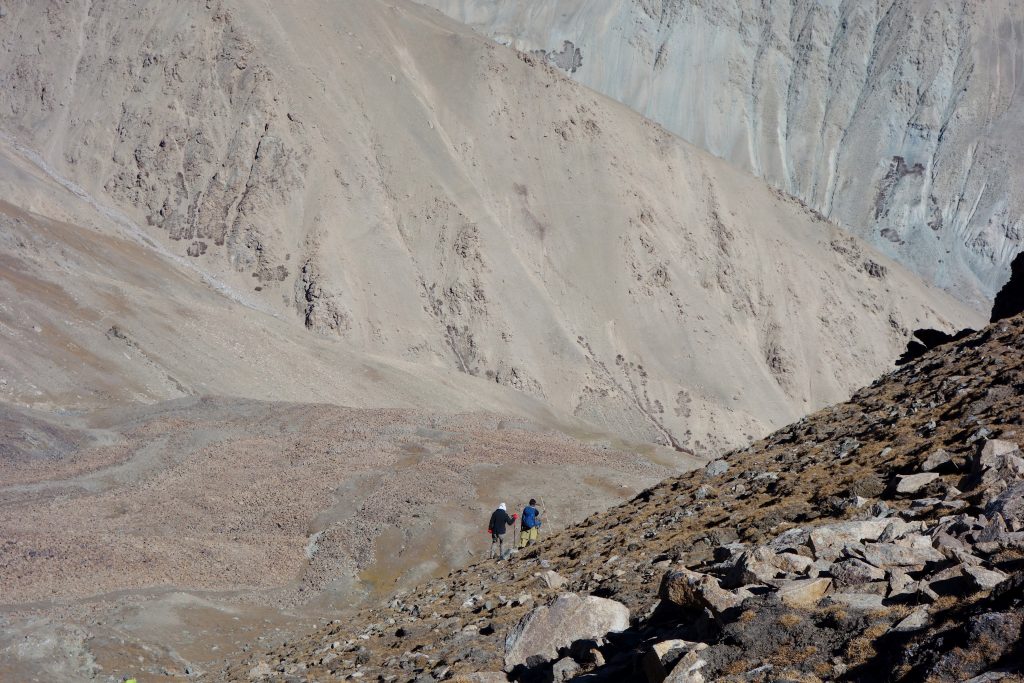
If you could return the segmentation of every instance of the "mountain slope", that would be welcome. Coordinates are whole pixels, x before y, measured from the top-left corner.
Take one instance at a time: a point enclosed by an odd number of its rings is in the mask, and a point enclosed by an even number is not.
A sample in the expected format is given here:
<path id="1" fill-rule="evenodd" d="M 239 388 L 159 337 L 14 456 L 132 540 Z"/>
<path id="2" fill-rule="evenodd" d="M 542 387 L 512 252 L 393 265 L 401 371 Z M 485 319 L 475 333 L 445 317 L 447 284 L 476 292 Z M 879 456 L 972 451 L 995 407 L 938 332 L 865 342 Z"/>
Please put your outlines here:
<path id="1" fill-rule="evenodd" d="M 662 681 L 668 668 L 673 683 L 705 681 L 817 680 L 1021 680 L 1024 538 L 1022 424 L 1024 316 L 994 324 L 963 341 L 941 347 L 856 393 L 849 402 L 817 412 L 703 469 L 664 481 L 625 503 L 556 534 L 507 563 L 482 562 L 398 595 L 389 603 L 334 622 L 273 652 L 256 654 L 218 674 L 231 680 L 289 680 L 290 676 L 324 681 L 380 675 L 386 680 L 506 680 L 501 672 L 459 678 L 477 672 L 510 671 L 514 680 L 549 680 L 563 670 L 589 681 Z M 551 604 L 566 590 L 620 601 L 633 617 L 622 633 L 588 630 L 586 618 L 547 624 L 533 606 Z"/>
<path id="2" fill-rule="evenodd" d="M 977 316 L 798 204 L 550 70 L 409 2 L 310 3 L 296 7 L 245 0 L 219 0 L 203 5 L 179 1 L 130 7 L 118 2 L 23 3 L 10 6 L 0 47 L 0 125 L 17 144 L 38 152 L 43 167 L 78 184 L 94 204 L 122 211 L 158 249 L 184 261 L 248 306 L 340 341 L 353 351 L 475 376 L 622 435 L 682 448 L 717 450 L 836 400 L 889 365 L 914 327 L 957 328 L 976 323 Z M 172 398 L 190 391 L 159 379 L 136 394 L 145 400 Z M 181 358 L 220 358 L 222 344 L 201 336 Z M 30 210 L 41 194 L 14 187 L 7 200 Z M 240 369 L 217 392 L 261 396 L 238 386 Z M 33 403 L 32 392 L 7 388 L 12 400 Z M 61 288 L 64 274 L 43 274 Z"/>
<path id="3" fill-rule="evenodd" d="M 902 0 L 887 2 L 694 2 L 690 0 L 561 0 L 554 2 L 467 0 L 422 0 L 504 43 L 538 55 L 583 83 L 624 103 L 689 141 L 751 171 L 818 210 L 921 275 L 976 306 L 993 296 L 1006 277 L 1013 255 L 1022 249 L 1024 208 L 1016 193 L 1021 165 L 1020 139 L 1024 110 L 1016 82 L 1024 69 L 1020 38 L 1024 23 L 1017 3 Z"/>

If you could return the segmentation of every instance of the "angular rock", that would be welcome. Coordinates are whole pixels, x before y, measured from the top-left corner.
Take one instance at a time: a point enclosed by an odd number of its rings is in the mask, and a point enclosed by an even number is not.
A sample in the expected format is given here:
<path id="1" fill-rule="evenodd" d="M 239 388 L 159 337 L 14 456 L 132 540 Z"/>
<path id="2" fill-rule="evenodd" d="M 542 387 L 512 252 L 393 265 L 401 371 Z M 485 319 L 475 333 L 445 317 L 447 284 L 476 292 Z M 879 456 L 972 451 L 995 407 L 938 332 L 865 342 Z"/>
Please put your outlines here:
<path id="1" fill-rule="evenodd" d="M 925 472 L 933 472 L 946 465 L 952 461 L 952 457 L 948 452 L 943 449 L 938 449 L 930 455 L 924 462 L 921 467 L 921 470 Z"/>
<path id="2" fill-rule="evenodd" d="M 641 664 L 648 683 L 661 683 L 666 679 L 676 663 L 685 655 L 693 651 L 699 651 L 707 648 L 707 644 L 676 639 L 658 642 L 642 657 Z"/>
<path id="3" fill-rule="evenodd" d="M 813 564 L 813 559 L 790 552 L 780 552 L 775 559 L 775 566 L 786 573 L 793 574 L 806 574 Z"/>
<path id="4" fill-rule="evenodd" d="M 833 593 L 824 600 L 827 604 L 840 605 L 849 609 L 863 611 L 876 611 L 885 609 L 882 596 L 874 593 Z"/>
<path id="5" fill-rule="evenodd" d="M 767 544 L 768 547 L 778 553 L 786 551 L 795 551 L 804 546 L 809 545 L 810 533 L 808 530 L 798 527 L 787 530 L 779 535 Z"/>
<path id="6" fill-rule="evenodd" d="M 540 583 L 547 588 L 556 590 L 567 584 L 567 579 L 552 570 L 546 570 L 541 572 L 538 578 Z"/>
<path id="7" fill-rule="evenodd" d="M 684 569 L 669 571 L 663 578 L 659 592 L 659 598 L 681 607 L 691 609 L 708 609 L 717 617 L 741 604 L 742 598 L 721 587 L 717 579 L 711 576 Z"/>
<path id="8" fill-rule="evenodd" d="M 963 569 L 963 574 L 971 579 L 973 584 L 980 590 L 991 590 L 1004 581 L 1008 576 L 1000 571 L 986 569 L 979 566 L 965 566 Z"/>
<path id="9" fill-rule="evenodd" d="M 706 477 L 716 477 L 724 474 L 728 471 L 729 467 L 728 463 L 724 460 L 718 459 L 710 462 L 705 466 L 704 471 Z"/>
<path id="10" fill-rule="evenodd" d="M 810 542 L 816 557 L 826 559 L 835 559 L 839 557 L 844 547 L 864 541 L 877 541 L 888 528 L 895 539 L 908 532 L 921 529 L 920 523 L 910 523 L 897 519 L 880 518 L 876 519 L 847 521 L 815 527 L 810 533 Z"/>
<path id="11" fill-rule="evenodd" d="M 538 657 L 548 662 L 556 657 L 559 649 L 581 639 L 595 639 L 612 632 L 621 632 L 629 627 L 629 611 L 627 607 L 615 601 L 594 596 L 584 596 L 570 593 L 561 595 L 549 606 L 541 606 L 530 611 L 509 631 L 505 641 L 505 666 L 508 671 L 532 657 Z"/>
<path id="12" fill-rule="evenodd" d="M 919 544 L 909 543 L 870 543 L 864 545 L 864 558 L 867 562 L 876 567 L 883 568 L 894 566 L 909 567 L 921 567 L 930 562 L 943 561 L 944 554 L 930 546 L 930 540 L 925 537 L 919 537 L 929 543 L 922 548 Z"/>
<path id="13" fill-rule="evenodd" d="M 916 608 L 907 616 L 891 628 L 890 631 L 901 632 L 915 631 L 920 629 L 927 625 L 930 619 L 929 611 L 925 606 L 920 606 Z"/>
<path id="14" fill-rule="evenodd" d="M 565 657 L 554 664 L 552 668 L 553 680 L 556 683 L 561 683 L 572 679 L 579 672 L 581 667 L 571 657 Z"/>
<path id="15" fill-rule="evenodd" d="M 938 474 L 934 472 L 925 472 L 920 474 L 906 475 L 899 476 L 895 491 L 900 494 L 909 495 L 915 494 L 922 489 L 939 478 Z"/>
<path id="16" fill-rule="evenodd" d="M 855 558 L 850 558 L 833 564 L 830 571 L 837 589 L 855 586 L 875 581 L 880 581 L 885 578 L 885 572 L 877 567 Z"/>
<path id="17" fill-rule="evenodd" d="M 800 580 L 788 582 L 780 588 L 776 595 L 782 603 L 792 608 L 805 609 L 813 608 L 831 586 L 833 581 L 829 578 L 821 577 L 820 578 Z"/>
<path id="18" fill-rule="evenodd" d="M 665 683 L 704 683 L 705 679 L 699 670 L 707 664 L 706 660 L 702 658 L 701 653 L 702 648 L 692 650 L 677 661 Z"/>
<path id="19" fill-rule="evenodd" d="M 766 547 L 761 546 L 746 552 L 741 556 L 734 570 L 729 577 L 731 586 L 736 586 L 756 584 L 767 584 L 774 580 L 780 572 L 780 568 L 776 565 L 777 559 L 775 553 Z"/>
<path id="20" fill-rule="evenodd" d="M 1013 531 L 1019 531 L 1024 525 L 1024 480 L 1013 483 L 986 506 L 986 514 L 990 519 L 995 515 L 1001 516 L 1006 526 Z"/>

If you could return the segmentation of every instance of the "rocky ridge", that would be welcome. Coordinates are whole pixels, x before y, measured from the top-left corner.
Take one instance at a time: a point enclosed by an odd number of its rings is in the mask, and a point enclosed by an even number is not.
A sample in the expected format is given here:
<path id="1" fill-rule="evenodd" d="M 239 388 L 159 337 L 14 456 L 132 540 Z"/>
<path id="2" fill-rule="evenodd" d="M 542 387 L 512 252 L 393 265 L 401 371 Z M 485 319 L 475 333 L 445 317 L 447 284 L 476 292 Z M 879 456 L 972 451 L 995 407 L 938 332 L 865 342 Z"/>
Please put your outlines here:
<path id="1" fill-rule="evenodd" d="M 497 681 L 501 680 L 660 681 L 875 680 L 1021 680 L 1024 612 L 1024 456 L 1021 452 L 1024 384 L 1024 316 L 999 322 L 961 341 L 934 350 L 856 393 L 848 402 L 815 413 L 700 470 L 667 480 L 617 507 L 555 535 L 507 562 L 482 562 L 395 596 L 385 605 L 337 620 L 304 638 L 226 669 L 222 675 L 231 680 Z"/>

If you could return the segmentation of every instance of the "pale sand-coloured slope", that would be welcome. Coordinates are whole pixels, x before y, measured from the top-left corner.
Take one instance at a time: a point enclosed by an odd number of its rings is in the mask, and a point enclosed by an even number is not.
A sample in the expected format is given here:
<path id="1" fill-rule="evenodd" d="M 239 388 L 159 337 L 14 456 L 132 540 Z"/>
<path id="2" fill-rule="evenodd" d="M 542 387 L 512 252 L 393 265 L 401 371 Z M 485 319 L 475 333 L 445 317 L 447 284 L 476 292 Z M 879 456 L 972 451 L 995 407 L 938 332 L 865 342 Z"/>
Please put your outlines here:
<path id="1" fill-rule="evenodd" d="M 571 418 L 560 419 L 542 402 L 514 390 L 436 366 L 425 366 L 356 351 L 339 340 L 308 333 L 295 323 L 248 305 L 243 295 L 176 262 L 157 247 L 147 245 L 44 174 L 0 142 L 0 181 L 5 197 L 20 196 L 35 209 L 64 217 L 78 216 L 82 223 L 65 223 L 0 200 L 0 335 L 0 392 L 7 404 L 44 411 L 76 413 L 190 395 L 226 395 L 278 401 L 329 403 L 358 407 L 430 408 L 442 411 L 487 410 L 529 417 L 570 430 L 586 428 Z"/>
<path id="2" fill-rule="evenodd" d="M 504 43 L 529 52 L 539 51 L 575 79 L 626 104 L 689 141 L 765 178 L 965 301 L 981 302 L 992 297 L 1008 276 L 1010 260 L 1024 245 L 1024 202 L 1019 194 L 1024 106 L 1019 84 L 1024 72 L 1024 14 L 1015 0 L 772 1 L 616 0 L 420 0 Z"/>
<path id="3" fill-rule="evenodd" d="M 203 4 L 172 2 L 129 7 L 117 2 L 17 3 L 8 8 L 0 64 L 0 128 L 100 202 L 123 210 L 155 242 L 281 320 L 268 329 L 305 326 L 334 340 L 309 335 L 286 343 L 316 349 L 335 344 L 428 368 L 423 375 L 458 370 L 515 389 L 552 407 L 632 438 L 695 448 L 714 448 L 738 442 L 837 399 L 890 365 L 914 327 L 953 328 L 976 322 L 979 317 L 792 201 L 613 103 L 431 11 L 407 2 L 352 1 L 288 3 L 224 0 Z M 177 321 L 191 301 L 160 321 L 189 340 L 176 350 L 180 365 L 195 361 L 222 392 L 259 396 L 247 354 L 256 344 L 277 347 L 279 339 L 236 338 L 231 331 Z M 305 366 L 304 350 L 282 345 L 275 356 L 293 379 L 274 389 L 292 398 L 323 384 L 319 366 Z M 170 398 L 195 388 L 176 375 L 180 389 L 159 372 L 136 392 L 139 399 Z M 47 403 L 23 385 L 27 372 L 5 389 L 13 401 Z M 148 347 L 143 324 L 120 325 L 140 350 Z M 356 395 L 369 384 L 363 374 L 358 383 L 340 393 Z M 224 356 L 222 372 L 207 372 Z"/>

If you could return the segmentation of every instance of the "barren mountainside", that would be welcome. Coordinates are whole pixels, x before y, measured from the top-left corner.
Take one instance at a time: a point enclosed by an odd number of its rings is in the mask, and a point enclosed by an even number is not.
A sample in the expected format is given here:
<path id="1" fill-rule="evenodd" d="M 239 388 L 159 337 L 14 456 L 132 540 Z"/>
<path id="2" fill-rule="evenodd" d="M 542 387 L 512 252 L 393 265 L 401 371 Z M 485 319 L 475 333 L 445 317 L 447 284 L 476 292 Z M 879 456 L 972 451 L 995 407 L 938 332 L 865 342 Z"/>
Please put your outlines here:
<path id="1" fill-rule="evenodd" d="M 1014 144 L 1016 52 L 993 43 L 989 62 L 977 37 L 1013 12 L 998 2 L 919 13 L 921 3 L 795 3 L 791 17 L 779 7 L 673 2 L 607 3 L 455 3 L 468 20 L 620 31 L 629 48 L 596 51 L 585 42 L 517 51 L 412 0 L 166 0 L 14 0 L 0 5 L 0 681 L 229 680 L 546 680 L 758 680 L 757 657 L 785 679 L 854 678 L 883 670 L 970 673 L 1018 655 L 1019 569 L 1020 318 L 970 334 L 1017 246 Z M 515 511 L 531 496 L 544 508 L 544 542 L 504 564 L 484 563 L 486 517 L 501 500 Z M 595 69 L 660 104 L 648 111 L 612 87 L 604 95 L 572 80 Z M 918 329 L 922 357 L 842 401 L 889 369 Z M 879 635 L 914 615 L 912 640 Z M 986 643 L 970 663 L 949 642 Z M 668 94 L 671 72 L 704 74 Z M 693 72 L 697 51 L 725 71 Z M 1014 310 L 1018 282 L 999 298 L 999 310 Z M 782 595 L 809 590 L 811 595 L 792 611 Z M 691 130 L 660 114 L 685 109 Z M 793 85 L 826 80 L 829 95 Z M 838 51 L 822 57 L 825 28 Z M 931 340 L 958 339 L 926 353 Z"/>
<path id="2" fill-rule="evenodd" d="M 797 2 L 698 2 L 694 0 L 560 0 L 542 3 L 520 0 L 421 0 L 505 44 L 536 55 L 590 87 L 624 103 L 692 143 L 757 174 L 963 300 L 979 304 L 999 289 L 1024 238 L 1024 207 L 1014 188 L 1019 185 L 1024 111 L 1017 82 L 1024 72 L 1021 42 L 1024 19 L 1019 3 L 1009 1 L 909 0 Z"/>
<path id="3" fill-rule="evenodd" d="M 516 390 L 554 409 L 632 439 L 710 451 L 736 444 L 837 399 L 890 365 L 915 327 L 954 329 L 977 321 L 976 315 L 804 207 L 535 60 L 493 44 L 430 10 L 408 2 L 305 3 L 301 6 L 222 0 L 208 3 L 11 3 L 0 43 L 0 122 L 12 160 L 76 184 L 91 204 L 123 213 L 136 233 L 246 306 L 339 341 L 353 351 L 464 374 Z M 52 215 L 54 200 L 10 176 L 8 201 Z M 12 401 L 37 402 L 26 382 L 36 361 L 24 360 L 5 389 Z M 206 391 L 192 384 L 161 381 L 136 394 L 149 400 Z M 188 353 L 217 358 L 202 332 Z M 117 327 L 129 340 L 144 332 L 114 319 L 101 332 Z M 62 275 L 44 271 L 39 277 L 63 288 Z M 275 399 L 251 387 L 243 395 Z M 159 367 L 156 353 L 133 341 Z"/>

